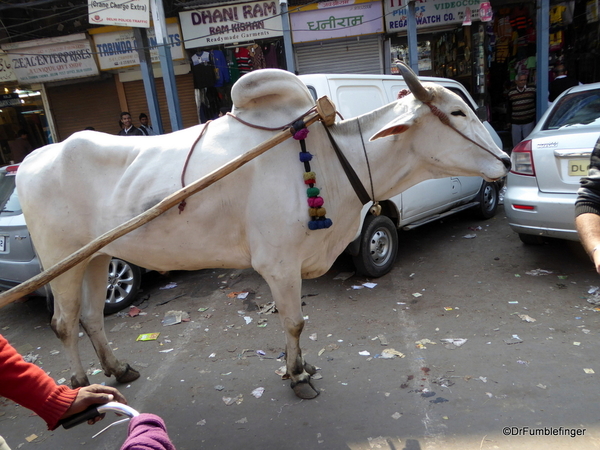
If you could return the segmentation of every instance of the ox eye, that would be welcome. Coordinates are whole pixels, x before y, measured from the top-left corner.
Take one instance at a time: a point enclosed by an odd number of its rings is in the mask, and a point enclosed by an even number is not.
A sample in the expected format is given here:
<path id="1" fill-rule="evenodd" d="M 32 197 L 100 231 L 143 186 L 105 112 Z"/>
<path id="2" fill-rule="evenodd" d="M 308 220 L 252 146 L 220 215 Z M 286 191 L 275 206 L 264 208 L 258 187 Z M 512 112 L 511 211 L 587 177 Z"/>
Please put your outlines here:
<path id="1" fill-rule="evenodd" d="M 466 117 L 466 115 L 460 110 L 455 111 L 451 112 L 451 115 L 456 116 L 461 116 Z"/>

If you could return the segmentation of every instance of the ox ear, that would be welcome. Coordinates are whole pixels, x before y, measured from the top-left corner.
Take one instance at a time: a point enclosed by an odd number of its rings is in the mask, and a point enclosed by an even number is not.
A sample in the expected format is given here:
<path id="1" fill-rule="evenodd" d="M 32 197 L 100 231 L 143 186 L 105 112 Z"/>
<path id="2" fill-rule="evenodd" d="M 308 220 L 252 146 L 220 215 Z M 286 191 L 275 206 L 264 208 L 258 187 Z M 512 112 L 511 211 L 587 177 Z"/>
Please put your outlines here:
<path id="1" fill-rule="evenodd" d="M 405 113 L 391 121 L 383 127 L 370 138 L 369 141 L 373 141 L 377 139 L 389 136 L 396 135 L 400 134 L 406 131 L 413 125 L 414 121 L 414 113 Z"/>

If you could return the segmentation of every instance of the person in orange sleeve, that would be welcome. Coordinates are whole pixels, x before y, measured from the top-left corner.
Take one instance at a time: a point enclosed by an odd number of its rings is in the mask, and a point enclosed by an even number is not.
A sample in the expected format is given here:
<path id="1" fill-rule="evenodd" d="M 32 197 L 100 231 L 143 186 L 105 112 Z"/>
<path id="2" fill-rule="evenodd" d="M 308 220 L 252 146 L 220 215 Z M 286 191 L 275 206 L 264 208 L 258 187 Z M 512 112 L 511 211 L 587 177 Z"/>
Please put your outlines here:
<path id="1" fill-rule="evenodd" d="M 93 404 L 102 404 L 112 401 L 127 403 L 126 399 L 117 389 L 108 386 L 94 385 L 73 389 L 63 385 L 59 385 L 39 367 L 33 364 L 25 362 L 21 356 L 8 342 L 4 337 L 0 334 L 0 396 L 7 398 L 34 412 L 47 423 L 49 429 L 53 430 L 58 427 L 60 421 L 70 416 L 83 411 Z M 10 450 L 4 440 L 0 435 L 0 450 Z M 94 423 L 102 418 L 101 417 L 88 421 Z"/>

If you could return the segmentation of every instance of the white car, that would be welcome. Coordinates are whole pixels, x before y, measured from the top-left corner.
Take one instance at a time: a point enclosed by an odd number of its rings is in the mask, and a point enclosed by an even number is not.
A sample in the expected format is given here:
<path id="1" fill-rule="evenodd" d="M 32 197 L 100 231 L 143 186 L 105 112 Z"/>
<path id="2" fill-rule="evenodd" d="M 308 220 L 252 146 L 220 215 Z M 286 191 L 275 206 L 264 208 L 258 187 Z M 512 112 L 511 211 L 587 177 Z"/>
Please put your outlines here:
<path id="1" fill-rule="evenodd" d="M 513 149 L 511 156 L 512 169 L 507 177 L 507 189 L 504 201 L 504 206 L 510 227 L 518 234 L 522 242 L 528 244 L 541 244 L 548 238 L 557 238 L 576 241 L 580 240 L 575 227 L 574 209 L 581 177 L 587 175 L 592 150 L 600 135 L 600 82 L 573 87 L 561 94 L 543 116 L 530 135 Z"/>
<path id="2" fill-rule="evenodd" d="M 379 277 L 389 272 L 395 261 L 398 248 L 398 240 L 397 229 L 408 230 L 466 209 L 473 209 L 483 220 L 495 216 L 499 201 L 499 183 L 489 183 L 478 177 L 452 177 L 424 181 L 408 189 L 401 194 L 381 202 L 382 214 L 377 216 L 369 214 L 369 204 L 362 211 L 362 228 L 357 230 L 356 239 L 345 250 L 353 256 L 356 269 L 365 276 Z M 298 76 L 306 85 L 315 99 L 325 95 L 333 101 L 338 112 L 347 119 L 372 111 L 397 99 L 399 92 L 408 88 L 402 77 L 397 75 L 309 74 Z M 477 114 L 480 119 L 485 117 L 485 108 L 479 108 L 464 86 L 457 81 L 445 78 L 419 77 L 420 81 L 437 83 L 449 89 L 460 96 Z M 483 121 L 495 142 L 502 149 L 502 143 L 500 137 L 487 122 Z"/>

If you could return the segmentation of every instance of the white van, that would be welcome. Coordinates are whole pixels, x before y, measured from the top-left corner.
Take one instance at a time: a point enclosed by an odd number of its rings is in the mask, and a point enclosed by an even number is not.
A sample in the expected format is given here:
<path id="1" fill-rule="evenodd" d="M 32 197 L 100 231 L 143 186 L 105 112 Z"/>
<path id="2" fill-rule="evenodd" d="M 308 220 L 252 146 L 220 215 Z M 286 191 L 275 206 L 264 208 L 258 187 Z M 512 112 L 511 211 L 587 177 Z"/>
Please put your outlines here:
<path id="1" fill-rule="evenodd" d="M 496 213 L 499 201 L 499 187 L 497 183 L 485 182 L 481 177 L 452 177 L 424 181 L 386 201 L 381 201 L 382 214 L 376 217 L 369 213 L 369 204 L 363 208 L 361 229 L 357 230 L 357 237 L 345 250 L 353 256 L 357 271 L 368 277 L 379 277 L 389 272 L 395 261 L 398 248 L 398 240 L 397 229 L 408 230 L 466 209 L 472 208 L 481 219 L 492 218 Z M 408 87 L 400 75 L 309 74 L 300 76 L 315 99 L 326 95 L 335 103 L 337 111 L 346 119 L 352 118 L 376 109 L 397 99 L 398 92 Z M 421 81 L 438 83 L 459 95 L 477 114 L 480 119 L 485 116 L 485 108 L 478 110 L 477 105 L 463 85 L 451 79 L 428 77 L 419 77 Z M 483 121 L 498 147 L 502 148 L 501 139 L 489 123 Z"/>

